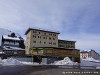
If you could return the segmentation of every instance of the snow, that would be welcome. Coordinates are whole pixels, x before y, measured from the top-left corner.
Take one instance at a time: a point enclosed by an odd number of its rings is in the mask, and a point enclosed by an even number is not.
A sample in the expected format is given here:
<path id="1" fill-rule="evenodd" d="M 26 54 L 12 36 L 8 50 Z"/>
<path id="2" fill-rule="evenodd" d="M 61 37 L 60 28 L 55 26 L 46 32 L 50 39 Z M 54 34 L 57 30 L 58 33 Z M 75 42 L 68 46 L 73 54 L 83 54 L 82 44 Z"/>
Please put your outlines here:
<path id="1" fill-rule="evenodd" d="M 81 59 L 80 67 L 81 66 L 100 66 L 100 61 L 98 60 L 92 59 L 94 58 L 88 58 L 86 59 Z"/>
<path id="2" fill-rule="evenodd" d="M 2 59 L 4 60 L 0 59 L 0 65 L 6 66 L 9 65 L 39 65 L 39 63 L 34 63 L 36 62 L 32 63 L 34 62 L 28 62 L 20 61 L 16 59 L 12 58 L 8 58 L 10 59 Z"/>
<path id="3" fill-rule="evenodd" d="M 41 64 L 34 62 L 32 62 L 20 61 L 14 58 L 2 59 L 4 60 L 0 59 L 0 65 L 6 66 L 11 65 L 78 65 L 78 63 L 76 62 L 71 61 L 69 57 L 65 57 L 64 59 L 59 61 L 55 61 L 55 62 L 51 64 L 47 64 L 41 63 Z M 81 66 L 89 66 L 100 67 L 100 62 L 91 62 L 90 59 L 94 60 L 96 59 L 90 58 L 89 58 L 86 60 L 81 59 L 80 67 Z M 95 60 L 98 61 L 100 60 Z"/>
<path id="4" fill-rule="evenodd" d="M 10 45 L 10 48 L 17 50 L 26 50 L 18 47 L 11 47 Z"/>
<path id="5" fill-rule="evenodd" d="M 26 50 L 18 47 L 16 47 L 6 46 L 2 47 L 7 50 Z M 7 49 L 7 47 L 8 47 L 8 48 Z"/>
<path id="6" fill-rule="evenodd" d="M 97 60 L 91 57 L 92 58 L 82 59 L 83 60 L 92 62 L 96 62 L 99 63 L 100 61 L 100 60 Z"/>
<path id="7" fill-rule="evenodd" d="M 0 59 L 0 64 L 3 65 L 21 65 L 23 64 L 19 61 L 15 59 L 11 58 L 7 59 L 2 59 L 4 60 Z"/>
<path id="8" fill-rule="evenodd" d="M 77 65 L 77 62 L 75 62 L 71 61 L 69 57 L 65 57 L 64 59 L 59 61 L 56 61 L 52 64 L 57 65 Z"/>
<path id="9" fill-rule="evenodd" d="M 10 37 L 6 35 L 4 35 L 2 36 L 6 39 L 17 40 L 21 40 L 17 37 Z"/>

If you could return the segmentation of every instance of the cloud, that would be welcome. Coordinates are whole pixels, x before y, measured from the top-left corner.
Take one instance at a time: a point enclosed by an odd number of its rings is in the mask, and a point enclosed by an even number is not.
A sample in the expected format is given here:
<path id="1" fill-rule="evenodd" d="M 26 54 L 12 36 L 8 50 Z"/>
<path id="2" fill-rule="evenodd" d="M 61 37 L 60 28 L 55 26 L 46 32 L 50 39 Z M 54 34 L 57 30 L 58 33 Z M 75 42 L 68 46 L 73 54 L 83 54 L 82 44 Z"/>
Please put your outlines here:
<path id="1" fill-rule="evenodd" d="M 99 36 L 100 30 L 100 21 L 100 7 L 99 9 L 100 0 L 95 0 L 97 1 L 91 0 L 83 0 L 85 1 L 79 0 L 29 0 L 31 1 L 25 0 L 8 0 L 10 1 L 4 0 L 0 0 L 0 10 L 1 8 L 0 15 L 0 27 L 3 28 L 7 28 L 10 30 L 17 32 L 24 37 L 25 37 L 24 34 L 27 28 L 31 27 L 35 28 L 33 27 L 49 30 L 60 31 L 61 34 L 60 34 L 59 38 L 66 39 L 66 40 L 69 39 L 76 40 L 77 42 L 77 48 L 85 48 L 89 49 L 90 48 L 94 48 L 99 50 L 99 42 L 98 42 L 100 39 L 98 38 L 100 35 Z"/>

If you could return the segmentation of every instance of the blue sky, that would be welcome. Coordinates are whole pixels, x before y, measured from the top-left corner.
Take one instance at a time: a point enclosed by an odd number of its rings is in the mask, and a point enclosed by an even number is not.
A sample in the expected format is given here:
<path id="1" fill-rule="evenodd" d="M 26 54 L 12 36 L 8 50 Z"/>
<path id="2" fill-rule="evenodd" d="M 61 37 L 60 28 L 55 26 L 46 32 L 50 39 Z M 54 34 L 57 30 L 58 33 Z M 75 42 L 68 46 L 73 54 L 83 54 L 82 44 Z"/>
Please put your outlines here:
<path id="1" fill-rule="evenodd" d="M 73 40 L 77 41 L 76 44 L 76 48 L 83 50 L 86 50 L 93 49 L 99 52 L 100 52 L 100 16 L 100 0 L 0 0 L 0 28 L 5 28 L 11 30 L 15 32 L 17 32 L 25 38 L 25 36 L 24 34 L 27 28 L 31 27 L 35 28 L 39 28 L 47 30 L 59 31 L 60 33 L 59 38 L 62 39 L 69 40 Z"/>

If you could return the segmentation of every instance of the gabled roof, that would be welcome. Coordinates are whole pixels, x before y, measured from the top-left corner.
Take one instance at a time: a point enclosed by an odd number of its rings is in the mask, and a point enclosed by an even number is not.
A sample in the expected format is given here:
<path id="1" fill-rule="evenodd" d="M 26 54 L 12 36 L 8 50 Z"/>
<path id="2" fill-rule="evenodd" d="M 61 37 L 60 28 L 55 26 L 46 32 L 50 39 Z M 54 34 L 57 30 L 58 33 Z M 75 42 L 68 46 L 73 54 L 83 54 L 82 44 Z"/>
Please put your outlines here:
<path id="1" fill-rule="evenodd" d="M 21 40 L 17 37 L 11 37 L 7 35 L 3 35 L 4 40 L 5 39 L 14 40 Z"/>

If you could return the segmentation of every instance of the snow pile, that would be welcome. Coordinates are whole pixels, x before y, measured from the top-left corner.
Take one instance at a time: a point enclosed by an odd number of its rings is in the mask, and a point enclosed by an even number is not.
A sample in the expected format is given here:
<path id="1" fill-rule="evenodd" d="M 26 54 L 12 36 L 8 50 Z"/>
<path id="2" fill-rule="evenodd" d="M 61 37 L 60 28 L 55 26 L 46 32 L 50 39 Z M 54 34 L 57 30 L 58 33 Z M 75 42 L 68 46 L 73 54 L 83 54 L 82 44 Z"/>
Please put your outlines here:
<path id="1" fill-rule="evenodd" d="M 4 66 L 9 65 L 39 65 L 39 63 L 33 62 L 35 63 L 31 62 L 28 62 L 20 61 L 16 59 L 12 58 L 8 58 L 10 59 L 2 59 L 4 60 L 0 59 L 0 65 L 6 65 Z"/>
<path id="2" fill-rule="evenodd" d="M 71 61 L 69 57 L 65 57 L 64 59 L 59 61 L 56 61 L 52 64 L 57 65 L 76 65 L 78 63 L 76 62 Z"/>
<path id="3" fill-rule="evenodd" d="M 39 63 L 33 62 L 21 62 L 22 64 L 27 65 L 41 65 Z"/>
<path id="4" fill-rule="evenodd" d="M 3 59 L 5 60 L 0 59 L 0 64 L 3 65 L 22 65 L 21 61 L 15 60 L 17 59 L 10 58 L 8 59 Z"/>

